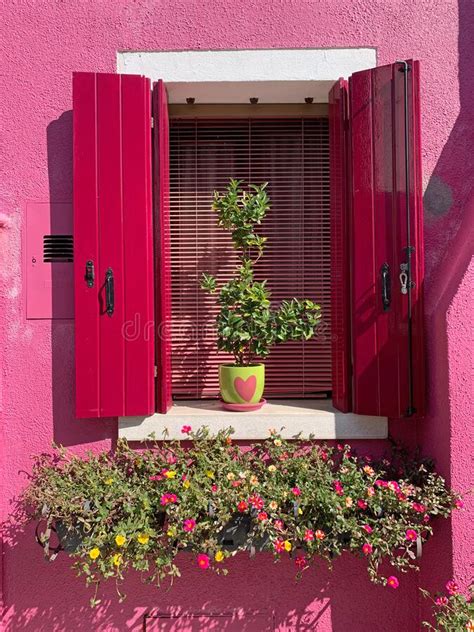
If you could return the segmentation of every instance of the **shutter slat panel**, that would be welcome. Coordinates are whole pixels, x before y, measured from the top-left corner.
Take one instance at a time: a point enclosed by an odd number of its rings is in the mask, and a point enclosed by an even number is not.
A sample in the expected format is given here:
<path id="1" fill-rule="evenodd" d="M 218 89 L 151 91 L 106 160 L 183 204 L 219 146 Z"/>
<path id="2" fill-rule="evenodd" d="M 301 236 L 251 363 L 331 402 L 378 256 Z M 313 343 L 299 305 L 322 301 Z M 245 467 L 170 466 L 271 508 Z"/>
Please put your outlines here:
<path id="1" fill-rule="evenodd" d="M 73 79 L 73 99 L 74 105 L 73 128 L 74 180 L 74 247 L 75 323 L 76 403 L 76 416 L 80 418 L 100 416 L 99 328 L 99 315 L 96 289 L 88 287 L 84 280 L 86 261 L 92 261 L 97 269 L 98 261 L 99 238 L 98 225 L 97 163 L 97 85 L 96 76 L 92 73 L 75 73 Z"/>
<path id="2" fill-rule="evenodd" d="M 102 371 L 101 396 L 101 416 L 115 416 L 117 409 L 125 411 L 125 347 L 122 332 L 122 325 L 124 321 L 124 266 L 123 243 L 122 165 L 122 149 L 121 126 L 122 115 L 121 100 L 121 76 L 112 74 L 98 74 L 98 84 L 98 178 L 100 246 L 98 276 L 97 283 L 102 286 L 99 296 L 102 315 L 100 322 L 100 357 L 101 367 L 107 367 L 107 371 Z M 115 302 L 114 313 L 110 318 L 105 312 L 105 279 L 107 270 L 113 270 Z"/>
<path id="3" fill-rule="evenodd" d="M 268 278 L 274 302 L 294 297 L 315 299 L 322 306 L 324 322 L 317 338 L 307 342 L 291 342 L 274 348 L 266 361 L 266 395 L 303 397 L 331 391 L 329 245 L 329 168 L 328 127 L 326 119 L 248 120 L 187 120 L 171 121 L 170 190 L 172 286 L 172 323 L 173 393 L 176 398 L 216 397 L 219 393 L 217 365 L 230 359 L 216 349 L 214 323 L 217 312 L 215 301 L 199 289 L 202 272 L 214 273 L 219 282 L 226 282 L 238 263 L 229 236 L 217 226 L 216 215 L 211 209 L 213 190 L 224 190 L 230 177 L 254 183 L 268 181 L 272 207 L 259 231 L 270 239 L 263 261 L 257 264 L 257 278 Z"/>

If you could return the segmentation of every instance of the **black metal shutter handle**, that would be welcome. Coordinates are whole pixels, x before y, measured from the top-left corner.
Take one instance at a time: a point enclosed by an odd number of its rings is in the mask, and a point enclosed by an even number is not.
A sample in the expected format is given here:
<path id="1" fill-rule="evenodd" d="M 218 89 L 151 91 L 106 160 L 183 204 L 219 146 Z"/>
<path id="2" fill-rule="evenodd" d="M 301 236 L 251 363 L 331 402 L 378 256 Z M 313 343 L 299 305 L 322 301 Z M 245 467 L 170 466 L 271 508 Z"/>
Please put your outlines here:
<path id="1" fill-rule="evenodd" d="M 92 260 L 87 260 L 86 265 L 85 280 L 88 287 L 91 288 L 94 286 L 95 274 L 94 268 L 94 264 Z"/>
<path id="2" fill-rule="evenodd" d="M 381 267 L 382 296 L 383 311 L 388 311 L 390 307 L 391 301 L 391 293 L 390 270 L 388 263 L 384 263 Z"/>
<path id="3" fill-rule="evenodd" d="M 114 283 L 113 270 L 109 267 L 106 272 L 105 279 L 106 308 L 106 313 L 110 316 L 112 316 L 114 312 Z"/>

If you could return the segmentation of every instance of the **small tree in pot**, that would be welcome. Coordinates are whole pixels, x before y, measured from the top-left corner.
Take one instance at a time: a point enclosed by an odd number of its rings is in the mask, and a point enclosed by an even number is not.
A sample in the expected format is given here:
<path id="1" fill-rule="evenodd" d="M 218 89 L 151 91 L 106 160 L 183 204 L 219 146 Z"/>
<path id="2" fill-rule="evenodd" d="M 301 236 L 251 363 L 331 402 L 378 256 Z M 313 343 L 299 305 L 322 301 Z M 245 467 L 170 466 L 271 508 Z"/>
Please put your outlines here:
<path id="1" fill-rule="evenodd" d="M 261 401 L 264 388 L 264 365 L 255 361 L 267 357 L 272 346 L 291 340 L 308 340 L 314 335 L 321 316 L 320 306 L 309 299 L 298 299 L 284 300 L 276 310 L 271 306 L 271 293 L 267 286 L 267 281 L 255 281 L 254 268 L 264 252 L 266 238 L 255 233 L 255 227 L 261 223 L 270 207 L 270 200 L 266 190 L 268 183 L 260 185 L 249 185 L 248 190 L 241 188 L 242 181 L 231 179 L 225 193 L 214 192 L 213 209 L 218 213 L 218 225 L 230 232 L 234 247 L 238 251 L 239 261 L 234 276 L 220 288 L 217 300 L 220 310 L 216 320 L 218 349 L 233 354 L 234 363 L 220 365 L 219 372 L 221 396 L 226 403 L 253 407 Z M 219 291 L 214 275 L 203 274 L 201 288 L 212 295 Z"/>

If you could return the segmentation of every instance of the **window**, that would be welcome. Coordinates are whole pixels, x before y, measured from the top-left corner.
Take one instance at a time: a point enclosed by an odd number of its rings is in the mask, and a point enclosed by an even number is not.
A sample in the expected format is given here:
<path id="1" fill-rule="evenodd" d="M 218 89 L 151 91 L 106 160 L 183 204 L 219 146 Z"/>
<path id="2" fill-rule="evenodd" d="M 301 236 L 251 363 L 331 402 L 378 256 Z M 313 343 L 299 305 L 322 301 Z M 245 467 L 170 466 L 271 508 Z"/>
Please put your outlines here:
<path id="1" fill-rule="evenodd" d="M 199 288 L 202 272 L 212 272 L 221 283 L 226 281 L 237 263 L 229 236 L 217 226 L 216 215 L 211 209 L 213 190 L 224 190 L 230 177 L 253 183 L 268 182 L 272 206 L 259 231 L 269 238 L 265 256 L 257 266 L 258 280 L 268 279 L 275 304 L 286 298 L 311 298 L 321 304 L 324 318 L 318 337 L 306 342 L 292 342 L 276 347 L 265 361 L 266 375 L 265 393 L 271 397 L 326 397 L 331 391 L 329 158 L 328 118 L 285 118 L 170 119 L 170 201 L 172 304 L 171 336 L 172 390 L 175 399 L 195 399 L 219 396 L 218 365 L 231 359 L 217 350 L 214 323 L 218 308 L 213 297 L 206 296 Z"/>
<path id="2" fill-rule="evenodd" d="M 216 363 L 206 334 L 193 345 L 180 345 L 174 327 L 205 326 L 212 315 L 203 316 L 204 296 L 199 295 L 196 280 L 201 270 L 232 266 L 232 254 L 215 247 L 225 243 L 207 204 L 212 190 L 223 186 L 230 175 L 257 182 L 269 180 L 274 207 L 264 228 L 271 237 L 268 263 L 262 264 L 261 275 L 271 279 L 275 299 L 293 294 L 312 295 L 321 302 L 329 320 L 331 352 L 327 341 L 279 348 L 268 362 L 268 389 L 272 394 L 309 396 L 332 390 L 334 405 L 340 410 L 364 415 L 396 417 L 424 415 L 423 298 L 423 258 L 419 62 L 408 61 L 356 72 L 347 81 L 336 81 L 329 94 L 329 168 L 327 121 L 320 119 L 197 121 L 171 122 L 172 149 L 170 162 L 169 142 L 170 126 L 165 85 L 161 80 L 154 87 L 153 163 L 149 80 L 141 76 L 86 73 L 74 74 L 74 243 L 76 370 L 76 406 L 78 418 L 164 414 L 170 408 L 173 380 L 176 397 L 216 395 L 216 385 L 210 377 L 211 363 L 203 363 L 203 350 Z M 92 264 L 96 273 L 92 284 L 86 273 Z M 179 320 L 171 321 L 173 303 Z M 188 278 L 194 293 L 188 292 Z"/>

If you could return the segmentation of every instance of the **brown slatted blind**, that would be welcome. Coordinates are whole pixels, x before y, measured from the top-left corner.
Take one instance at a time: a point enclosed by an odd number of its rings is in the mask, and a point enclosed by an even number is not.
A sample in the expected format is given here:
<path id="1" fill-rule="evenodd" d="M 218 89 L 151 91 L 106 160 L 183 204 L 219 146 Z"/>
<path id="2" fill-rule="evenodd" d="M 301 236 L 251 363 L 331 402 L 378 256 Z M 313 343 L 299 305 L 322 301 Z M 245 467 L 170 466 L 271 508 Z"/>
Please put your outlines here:
<path id="1" fill-rule="evenodd" d="M 290 342 L 274 348 L 266 362 L 266 396 L 297 397 L 325 396 L 331 389 L 330 300 L 329 148 L 327 118 L 270 119 L 172 120 L 170 130 L 170 193 L 172 284 L 172 332 L 173 394 L 175 398 L 204 398 L 218 396 L 218 364 L 229 361 L 229 357 L 216 351 L 214 323 L 217 310 L 214 299 L 201 291 L 199 285 L 203 271 L 215 274 L 220 282 L 227 280 L 237 262 L 229 236 L 217 226 L 215 213 L 211 209 L 213 190 L 223 190 L 231 177 L 254 183 L 268 182 L 272 206 L 259 231 L 269 239 L 264 257 L 257 265 L 257 275 L 260 280 L 267 277 L 275 305 L 285 298 L 310 298 L 322 305 L 323 321 L 317 337 L 307 342 Z"/>

